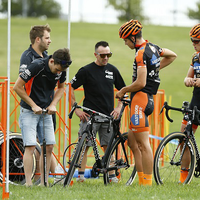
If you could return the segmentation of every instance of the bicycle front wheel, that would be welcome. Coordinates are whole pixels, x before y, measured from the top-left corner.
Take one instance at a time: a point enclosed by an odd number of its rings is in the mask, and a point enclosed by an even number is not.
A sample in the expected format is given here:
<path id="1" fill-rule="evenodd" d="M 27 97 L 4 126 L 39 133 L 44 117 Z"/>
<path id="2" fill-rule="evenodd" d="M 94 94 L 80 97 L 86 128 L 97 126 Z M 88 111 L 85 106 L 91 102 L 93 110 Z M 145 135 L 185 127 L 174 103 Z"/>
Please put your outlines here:
<path id="1" fill-rule="evenodd" d="M 185 139 L 185 134 L 184 134 L 180 132 L 173 132 L 165 137 L 161 142 L 158 147 L 155 154 L 153 171 L 155 180 L 158 185 L 162 184 L 166 184 L 177 183 L 179 182 L 181 167 L 181 147 L 183 146 Z M 183 184 L 189 184 L 191 180 L 194 173 L 196 163 L 196 159 L 195 150 L 193 144 L 191 140 L 189 140 L 186 145 L 189 149 L 190 155 L 189 167 L 188 171 L 188 175 Z"/>
<path id="2" fill-rule="evenodd" d="M 68 146 L 67 146 L 64 152 L 63 157 L 63 166 L 66 172 L 68 171 L 66 170 L 70 167 L 69 166 L 71 163 L 76 151 L 77 145 L 79 143 L 72 143 Z"/>
<path id="3" fill-rule="evenodd" d="M 77 148 L 75 153 L 71 161 L 70 166 L 64 181 L 64 186 L 70 186 L 71 184 L 72 179 L 74 175 L 74 173 L 76 169 L 76 168 L 80 167 L 81 163 L 81 159 L 84 153 L 83 151 L 85 150 L 85 146 L 87 141 L 87 132 L 84 132 L 82 136 L 80 142 L 78 142 Z"/>
<path id="4" fill-rule="evenodd" d="M 105 158 L 105 165 L 106 169 L 110 169 L 108 168 L 113 167 L 115 168 L 114 172 L 120 183 L 123 184 L 127 185 L 127 186 L 132 184 L 136 176 L 136 169 L 133 154 L 127 143 L 128 135 L 127 131 L 126 133 L 123 133 L 122 135 L 125 141 L 124 146 L 125 146 L 125 152 L 124 153 L 122 146 L 121 139 L 119 138 L 117 138 L 113 145 L 109 154 L 107 158 Z M 113 171 L 106 171 L 108 172 L 104 173 L 104 184 L 108 184 L 110 183 L 109 178 L 109 174 L 113 174 Z M 127 155 L 128 160 L 128 164 L 127 162 L 126 158 Z M 125 157 L 125 153 L 126 152 L 126 155 Z"/>

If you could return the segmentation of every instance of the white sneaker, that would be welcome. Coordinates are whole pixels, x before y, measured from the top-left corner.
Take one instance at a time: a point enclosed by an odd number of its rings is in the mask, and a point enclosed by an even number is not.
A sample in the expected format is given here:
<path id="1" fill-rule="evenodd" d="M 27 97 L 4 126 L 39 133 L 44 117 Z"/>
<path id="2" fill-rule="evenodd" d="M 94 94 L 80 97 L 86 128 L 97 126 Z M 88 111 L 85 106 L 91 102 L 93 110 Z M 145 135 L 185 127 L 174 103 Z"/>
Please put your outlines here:
<path id="1" fill-rule="evenodd" d="M 86 180 L 86 178 L 81 176 L 80 178 L 80 174 L 77 179 L 76 177 L 76 181 L 79 182 L 85 182 Z"/>
<path id="2" fill-rule="evenodd" d="M 119 181 L 119 179 L 115 176 L 116 177 L 109 178 L 110 183 L 118 183 Z"/>

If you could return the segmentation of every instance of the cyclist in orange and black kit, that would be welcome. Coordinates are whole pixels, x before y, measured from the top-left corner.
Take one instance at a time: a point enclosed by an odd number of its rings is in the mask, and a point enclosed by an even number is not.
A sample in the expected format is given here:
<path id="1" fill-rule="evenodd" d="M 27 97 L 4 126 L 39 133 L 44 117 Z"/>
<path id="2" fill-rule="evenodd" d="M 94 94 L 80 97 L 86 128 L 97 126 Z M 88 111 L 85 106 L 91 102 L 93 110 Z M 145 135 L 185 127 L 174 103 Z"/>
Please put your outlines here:
<path id="1" fill-rule="evenodd" d="M 193 109 L 195 105 L 199 110 L 200 108 L 200 24 L 196 24 L 190 31 L 190 38 L 193 44 L 194 48 L 196 52 L 194 54 L 192 58 L 192 62 L 189 69 L 186 77 L 184 80 L 185 86 L 188 87 L 194 87 L 192 99 L 188 108 Z M 189 152 L 187 148 L 187 151 L 188 153 L 185 152 L 183 156 L 181 167 L 181 171 L 180 176 L 179 183 L 183 183 L 187 177 L 188 173 L 189 161 L 188 155 L 189 157 Z M 187 124 L 187 115 L 185 115 L 181 125 L 181 132 L 184 132 L 184 130 Z M 197 122 L 192 125 L 194 134 L 196 131 L 198 126 L 198 122 Z"/>
<path id="2" fill-rule="evenodd" d="M 136 20 L 130 20 L 121 26 L 119 30 L 119 34 L 120 38 L 124 39 L 126 45 L 131 49 L 136 49 L 135 60 L 133 66 L 133 80 L 132 84 L 122 88 L 121 90 L 116 93 L 116 98 L 121 98 L 125 93 L 130 92 L 132 100 L 131 103 L 131 111 L 130 115 L 131 119 L 128 136 L 128 142 L 130 147 L 134 154 L 135 162 L 136 167 L 139 179 L 139 185 L 152 185 L 153 157 L 152 150 L 149 141 L 149 129 L 148 116 L 153 112 L 154 106 L 153 97 L 157 92 L 160 83 L 159 74 L 159 70 L 165 67 L 174 61 L 177 55 L 171 50 L 162 48 L 143 39 L 142 34 L 142 24 Z M 164 59 L 160 59 L 161 56 Z"/>

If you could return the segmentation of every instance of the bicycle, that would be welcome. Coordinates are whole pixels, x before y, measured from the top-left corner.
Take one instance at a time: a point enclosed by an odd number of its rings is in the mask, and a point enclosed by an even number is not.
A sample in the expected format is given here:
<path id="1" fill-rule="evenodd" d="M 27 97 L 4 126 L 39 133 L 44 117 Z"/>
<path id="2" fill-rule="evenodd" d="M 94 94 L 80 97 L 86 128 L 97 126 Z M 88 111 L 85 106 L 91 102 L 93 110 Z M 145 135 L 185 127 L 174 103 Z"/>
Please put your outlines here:
<path id="1" fill-rule="evenodd" d="M 9 183 L 14 184 L 19 184 L 23 185 L 25 182 L 24 168 L 23 161 L 24 149 L 22 137 L 21 133 L 12 133 L 12 131 L 9 135 L 9 179 Z M 2 155 L 2 145 L 4 141 L 4 137 L 2 132 L 0 132 L 0 171 L 1 169 L 3 164 Z M 36 168 L 36 163 L 39 162 L 36 158 L 35 154 L 33 154 L 33 161 L 32 174 L 31 176 L 33 180 L 35 174 Z M 41 154 L 41 148 L 39 144 L 37 143 L 36 147 L 36 151 L 40 154 Z M 1 171 L 0 172 L 0 182 L 4 181 L 3 180 L 3 175 Z"/>
<path id="2" fill-rule="evenodd" d="M 66 176 L 64 176 L 64 186 L 68 186 L 72 184 L 71 183 L 76 168 L 80 167 L 87 144 L 88 138 L 92 139 L 92 143 L 93 151 L 95 158 L 96 162 L 94 164 L 92 169 L 92 173 L 94 177 L 98 177 L 100 173 L 103 174 L 104 184 L 106 185 L 110 183 L 109 178 L 109 172 L 114 170 L 116 175 L 121 182 L 127 185 L 131 185 L 136 177 L 136 169 L 133 160 L 133 155 L 131 151 L 127 144 L 128 132 L 121 134 L 120 129 L 120 123 L 123 112 L 126 106 L 130 104 L 130 99 L 123 98 L 121 101 L 123 105 L 117 120 L 113 119 L 113 117 L 100 113 L 88 108 L 81 106 L 76 103 L 74 104 L 70 113 L 69 114 L 69 118 L 71 119 L 76 108 L 80 108 L 91 114 L 87 122 L 86 128 L 78 142 L 72 145 L 74 149 L 71 156 L 68 161 L 66 161 L 67 156 L 66 155 L 67 150 L 65 151 L 63 160 L 65 161 L 64 166 L 66 166 L 66 162 L 70 165 Z M 100 159 L 99 151 L 97 147 L 96 139 L 93 130 L 92 132 L 92 127 L 93 123 L 109 123 L 109 130 L 111 125 L 113 125 L 113 133 L 110 140 L 105 153 L 103 157 Z M 95 116 L 102 116 L 105 120 L 98 121 L 96 120 Z M 113 154 L 115 159 L 111 161 Z M 69 150 L 69 147 L 65 148 Z"/>
<path id="3" fill-rule="evenodd" d="M 198 148 L 192 129 L 192 125 L 195 120 L 200 124 L 199 116 L 200 112 L 195 105 L 193 110 L 189 109 L 189 102 L 183 102 L 182 108 L 177 108 L 169 106 L 166 101 L 160 113 L 162 113 L 164 108 L 166 109 L 165 115 L 170 122 L 174 122 L 169 116 L 169 110 L 173 110 L 178 111 L 184 114 L 187 114 L 188 118 L 188 122 L 184 132 L 175 132 L 171 133 L 165 137 L 163 139 L 160 143 L 157 149 L 155 154 L 153 171 L 155 180 L 158 185 L 169 183 L 178 183 L 179 181 L 181 166 L 182 160 L 186 147 L 188 147 L 190 154 L 190 164 L 188 169 L 188 175 L 183 184 L 188 184 L 191 182 L 193 175 L 198 178 L 200 175 L 200 154 Z"/>

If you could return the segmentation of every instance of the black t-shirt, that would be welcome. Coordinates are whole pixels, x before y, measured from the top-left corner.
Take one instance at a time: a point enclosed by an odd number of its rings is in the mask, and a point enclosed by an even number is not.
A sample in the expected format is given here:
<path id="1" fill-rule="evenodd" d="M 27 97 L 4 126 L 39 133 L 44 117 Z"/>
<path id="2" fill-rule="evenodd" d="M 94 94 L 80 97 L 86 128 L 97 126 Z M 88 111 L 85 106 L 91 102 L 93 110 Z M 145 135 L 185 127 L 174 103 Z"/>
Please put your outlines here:
<path id="1" fill-rule="evenodd" d="M 25 83 L 25 88 L 26 92 L 29 96 L 39 107 L 44 108 L 48 107 L 52 101 L 53 99 L 54 94 L 54 90 L 58 81 L 61 83 L 65 82 L 66 78 L 66 72 L 64 71 L 59 74 L 53 74 L 50 70 L 48 63 L 49 59 L 51 56 L 48 57 L 34 60 L 20 75 L 20 76 L 26 83 L 30 83 L 27 86 Z M 32 110 L 30 106 L 22 100 L 21 99 L 20 105 L 25 108 Z"/>
<path id="2" fill-rule="evenodd" d="M 83 102 L 83 106 L 87 107 L 94 110 L 105 114 L 108 115 L 113 111 L 114 107 L 114 95 L 113 86 L 115 86 L 115 88 L 119 90 L 123 87 L 125 86 L 125 85 L 124 81 L 117 68 L 109 63 L 105 66 L 99 66 L 94 62 L 91 63 L 79 69 L 77 73 L 71 81 L 72 86 L 75 90 L 76 89 L 83 85 L 85 97 Z"/>

